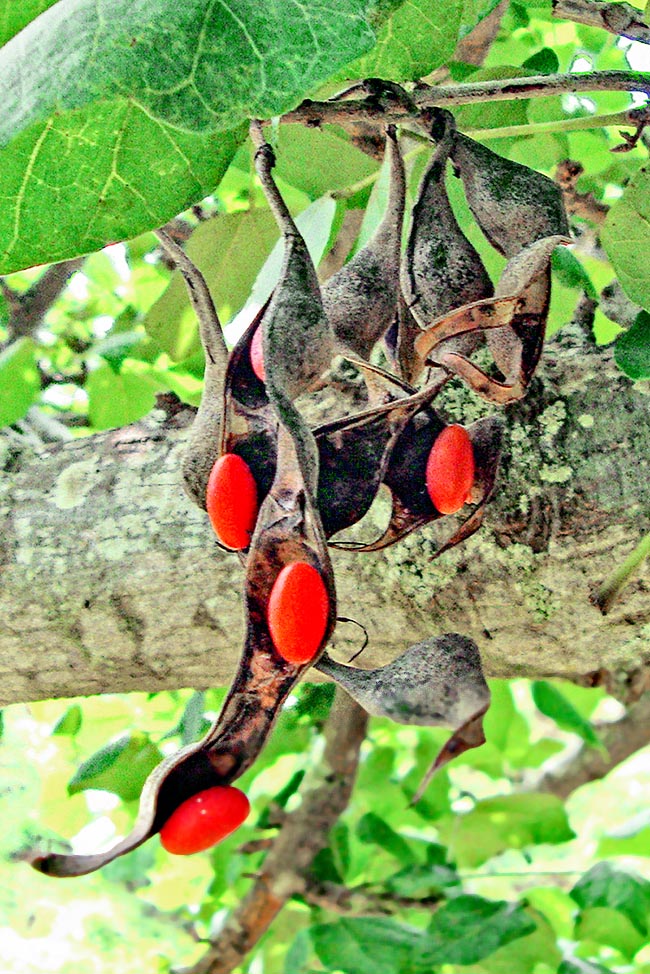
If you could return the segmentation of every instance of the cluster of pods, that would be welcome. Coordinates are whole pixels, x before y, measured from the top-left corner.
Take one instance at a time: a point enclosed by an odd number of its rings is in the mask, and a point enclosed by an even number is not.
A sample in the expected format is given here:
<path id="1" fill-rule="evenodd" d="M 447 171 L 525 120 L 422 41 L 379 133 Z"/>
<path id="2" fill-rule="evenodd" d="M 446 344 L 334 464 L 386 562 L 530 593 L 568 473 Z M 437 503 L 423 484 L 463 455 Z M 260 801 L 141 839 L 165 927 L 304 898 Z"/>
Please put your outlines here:
<path id="1" fill-rule="evenodd" d="M 88 873 L 139 845 L 158 831 L 168 852 L 186 854 L 211 846 L 246 820 L 248 799 L 232 783 L 251 765 L 266 740 L 285 698 L 310 665 L 332 676 L 371 713 L 389 715 L 402 723 L 452 725 L 454 732 L 435 765 L 483 741 L 482 719 L 490 700 L 474 641 L 455 633 L 429 637 L 383 668 L 364 671 L 335 662 L 324 650 L 336 623 L 336 591 L 329 547 L 365 552 L 382 549 L 429 522 L 460 513 L 461 519 L 437 553 L 459 544 L 479 527 L 496 482 L 502 424 L 492 416 L 466 427 L 446 423 L 431 404 L 446 382 L 458 376 L 482 398 L 503 404 L 522 397 L 540 358 L 550 294 L 550 256 L 556 245 L 570 242 L 560 191 L 548 177 L 501 157 L 458 132 L 450 112 L 435 110 L 420 114 L 419 125 L 435 145 L 413 206 L 405 253 L 401 246 L 406 194 L 404 165 L 395 128 L 387 126 L 385 161 L 391 180 L 386 212 L 372 239 L 321 287 L 307 248 L 274 182 L 274 156 L 258 122 L 251 125 L 257 173 L 284 240 L 284 259 L 279 282 L 270 298 L 229 353 L 205 281 L 180 248 L 161 231 L 159 239 L 185 277 L 198 318 L 206 359 L 204 392 L 184 457 L 183 478 L 189 496 L 207 513 L 220 545 L 238 554 L 245 571 L 246 638 L 238 669 L 222 710 L 206 737 L 161 762 L 145 783 L 133 832 L 112 848 L 96 855 L 34 854 L 33 866 L 58 877 Z M 304 402 L 326 383 L 334 356 L 343 356 L 358 370 L 366 386 L 365 408 L 312 429 L 304 417 Z M 469 207 L 488 240 L 508 261 L 495 287 L 477 252 L 458 226 L 444 187 L 448 160 L 462 180 Z M 365 545 L 333 538 L 365 516 L 382 485 L 392 500 L 390 519 L 381 537 Z M 497 368 L 490 375 L 471 358 L 479 345 L 487 346 Z M 381 347 L 387 369 L 374 364 Z"/>

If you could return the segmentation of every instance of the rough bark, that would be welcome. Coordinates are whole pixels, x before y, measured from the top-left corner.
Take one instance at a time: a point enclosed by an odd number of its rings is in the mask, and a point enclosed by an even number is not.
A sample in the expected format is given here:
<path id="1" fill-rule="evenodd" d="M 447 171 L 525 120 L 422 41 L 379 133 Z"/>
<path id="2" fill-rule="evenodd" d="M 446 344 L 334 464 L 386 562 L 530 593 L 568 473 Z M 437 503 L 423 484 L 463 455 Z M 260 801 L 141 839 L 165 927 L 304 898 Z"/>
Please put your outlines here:
<path id="1" fill-rule="evenodd" d="M 362 659 L 365 666 L 385 662 L 427 635 L 456 630 L 477 639 L 489 676 L 555 675 L 590 683 L 606 680 L 621 696 L 635 697 L 645 688 L 650 670 L 650 607 L 647 566 L 642 568 L 606 617 L 589 602 L 589 592 L 621 562 L 650 526 L 650 481 L 644 461 L 650 454 L 649 397 L 614 368 L 610 350 L 591 347 L 569 327 L 560 341 L 549 344 L 543 367 L 526 400 L 505 410 L 506 444 L 497 493 L 484 528 L 461 547 L 432 563 L 433 525 L 381 554 L 335 553 L 340 614 L 357 620 L 367 628 L 371 642 Z M 39 455 L 12 439 L 0 440 L 0 510 L 4 521 L 0 541 L 0 703 L 70 695 L 222 685 L 230 680 L 242 641 L 241 570 L 237 556 L 217 549 L 205 514 L 194 507 L 180 488 L 179 468 L 190 412 L 156 410 L 149 418 L 130 427 L 44 449 Z M 446 395 L 446 418 L 471 420 L 488 409 L 457 386 Z M 358 648 L 358 629 L 340 623 L 333 646 L 343 654 Z M 385 500 L 359 528 L 359 537 L 372 538 Z"/>

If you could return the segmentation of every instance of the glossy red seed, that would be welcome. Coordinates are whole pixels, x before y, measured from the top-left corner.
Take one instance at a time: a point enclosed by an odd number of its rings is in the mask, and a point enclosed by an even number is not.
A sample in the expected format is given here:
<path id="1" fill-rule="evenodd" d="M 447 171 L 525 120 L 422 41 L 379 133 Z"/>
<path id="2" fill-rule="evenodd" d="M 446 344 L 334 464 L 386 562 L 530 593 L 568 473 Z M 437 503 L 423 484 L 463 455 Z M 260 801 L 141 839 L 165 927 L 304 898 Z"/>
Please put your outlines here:
<path id="1" fill-rule="evenodd" d="M 426 485 L 429 496 L 436 509 L 442 514 L 451 514 L 456 512 L 467 502 L 475 477 L 475 468 L 473 448 L 470 438 L 464 427 L 454 424 L 445 428 L 436 439 L 428 457 L 426 468 Z"/>
<path id="2" fill-rule="evenodd" d="M 248 547 L 255 524 L 258 511 L 257 487 L 249 467 L 241 457 L 235 454 L 228 453 L 221 456 L 215 463 L 210 474 L 206 496 L 206 504 L 211 523 L 216 534 L 222 544 L 231 549 L 238 550 Z"/>
<path id="3" fill-rule="evenodd" d="M 238 789 L 231 786 L 216 786 L 194 795 L 181 804 L 164 824 L 160 831 L 161 844 L 168 852 L 179 855 L 188 855 L 210 848 L 230 834 L 244 822 L 250 812 L 250 804 L 246 795 Z"/>
<path id="4" fill-rule="evenodd" d="M 319 649 L 326 631 L 329 612 L 329 598 L 323 579 L 315 568 L 304 562 L 294 562 L 284 567 L 280 572 L 272 588 L 268 606 L 268 624 L 272 640 L 277 651 L 288 662 L 300 664 L 310 661 Z"/>
<path id="5" fill-rule="evenodd" d="M 255 331 L 249 347 L 250 359 L 253 371 L 260 381 L 265 382 L 266 377 L 263 348 L 262 343 L 262 329 L 259 325 Z"/>

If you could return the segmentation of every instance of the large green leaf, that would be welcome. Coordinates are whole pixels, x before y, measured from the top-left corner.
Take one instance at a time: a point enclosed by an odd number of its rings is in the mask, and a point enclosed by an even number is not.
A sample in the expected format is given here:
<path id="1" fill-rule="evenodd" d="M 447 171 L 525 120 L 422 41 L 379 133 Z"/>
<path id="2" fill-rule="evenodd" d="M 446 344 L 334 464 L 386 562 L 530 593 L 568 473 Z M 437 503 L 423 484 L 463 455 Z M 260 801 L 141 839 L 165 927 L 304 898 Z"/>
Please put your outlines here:
<path id="1" fill-rule="evenodd" d="M 400 6 L 378 31 L 377 43 L 371 53 L 352 64 L 344 73 L 350 78 L 374 76 L 397 81 L 414 80 L 429 73 L 450 59 L 456 46 L 463 21 L 464 0 L 449 0 L 445 3 L 433 3 L 429 0 L 410 0 Z"/>
<path id="2" fill-rule="evenodd" d="M 451 853 L 461 866 L 475 867 L 507 849 L 524 849 L 529 846 L 542 843 L 558 844 L 574 838 L 563 804 L 557 797 L 545 794 L 513 794 L 479 801 L 471 811 L 465 814 L 447 818 L 438 825 L 442 838 L 448 841 Z"/>
<path id="3" fill-rule="evenodd" d="M 615 360 L 620 369 L 634 380 L 646 379 L 650 378 L 650 313 L 642 310 L 637 316 L 631 327 L 619 336 L 614 346 Z"/>
<path id="4" fill-rule="evenodd" d="M 387 919 L 354 918 L 341 920 L 337 923 L 319 925 L 311 928 L 310 934 L 315 951 L 323 964 L 331 969 L 349 974 L 394 974 L 398 971 L 411 971 L 415 948 L 425 939 L 422 931 Z"/>
<path id="5" fill-rule="evenodd" d="M 404 864 L 412 864 L 418 860 L 407 841 L 395 831 L 391 826 L 375 813 L 369 812 L 361 818 L 357 826 L 357 834 L 360 841 L 369 844 L 375 843 Z"/>
<path id="6" fill-rule="evenodd" d="M 243 134 L 242 123 L 249 116 L 271 117 L 289 109 L 336 70 L 372 47 L 376 35 L 365 16 L 371 0 L 335 0 L 325 7 L 238 0 L 210 5 L 201 0 L 116 0 L 105 10 L 93 0 L 60 0 L 5 45 L 0 54 L 0 90 L 4 107 L 0 124 L 0 195 L 4 202 L 0 224 L 0 272 L 91 251 L 112 240 L 129 238 L 162 222 L 215 189 Z"/>
<path id="7" fill-rule="evenodd" d="M 639 875 L 618 868 L 611 863 L 606 861 L 597 864 L 577 882 L 571 891 L 571 896 L 583 910 L 592 907 L 602 907 L 614 909 L 625 916 L 642 935 L 646 935 L 649 929 L 650 913 L 650 882 Z"/>
<path id="8" fill-rule="evenodd" d="M 574 733 L 581 737 L 587 745 L 597 748 L 602 747 L 602 743 L 589 721 L 584 718 L 564 695 L 560 689 L 547 681 L 533 681 L 531 688 L 534 703 L 542 713 L 552 719 L 563 729 Z"/>
<path id="9" fill-rule="evenodd" d="M 428 972 L 437 964 L 456 964 L 465 965 L 475 963 L 509 942 L 532 933 L 536 928 L 535 922 L 519 904 L 488 900 L 475 895 L 462 895 L 455 898 L 435 913 L 427 931 L 427 939 L 421 947 L 418 959 L 418 969 Z"/>
<path id="10" fill-rule="evenodd" d="M 5 44 L 32 20 L 54 4 L 57 0 L 16 0 L 0 0 L 0 46 Z"/>
<path id="11" fill-rule="evenodd" d="M 620 200 L 611 208 L 601 232 L 601 241 L 628 296 L 639 305 L 650 310 L 650 262 L 640 256 L 650 253 L 650 167 L 644 165 L 629 182 Z"/>

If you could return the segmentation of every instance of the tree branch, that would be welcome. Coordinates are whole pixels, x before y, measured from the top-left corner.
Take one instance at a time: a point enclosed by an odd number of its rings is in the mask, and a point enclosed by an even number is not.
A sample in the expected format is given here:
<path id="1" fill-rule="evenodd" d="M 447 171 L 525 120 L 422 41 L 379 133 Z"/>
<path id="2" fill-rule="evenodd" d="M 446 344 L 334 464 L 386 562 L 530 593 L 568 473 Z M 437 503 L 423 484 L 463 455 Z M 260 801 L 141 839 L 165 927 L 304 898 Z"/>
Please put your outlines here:
<path id="1" fill-rule="evenodd" d="M 565 800 L 576 789 L 589 782 L 602 779 L 620 764 L 633 754 L 650 743 L 650 692 L 646 692 L 638 701 L 630 706 L 625 716 L 620 721 L 608 726 L 600 736 L 608 753 L 604 756 L 600 751 L 585 746 L 565 763 L 534 782 L 532 786 L 535 791 L 550 792 Z M 646 681 L 645 690 L 650 686 Z"/>
<path id="2" fill-rule="evenodd" d="M 603 2 L 603 0 L 552 0 L 553 15 L 558 18 L 565 19 L 603 29 L 611 33 L 642 43 L 650 44 L 650 26 L 646 23 L 638 9 L 625 2 Z"/>
<path id="3" fill-rule="evenodd" d="M 347 806 L 352 792 L 357 770 L 360 748 L 366 734 L 367 714 L 346 694 L 337 688 L 334 705 L 325 729 L 325 750 L 321 762 L 307 775 L 300 788 L 302 802 L 299 808 L 286 816 L 283 826 L 264 860 L 260 872 L 248 893 L 228 919 L 218 939 L 199 963 L 187 974 L 227 974 L 238 966 L 264 933 L 291 896 L 304 893 L 308 886 L 307 876 L 316 855 L 327 843 L 329 832 Z"/>
<path id="4" fill-rule="evenodd" d="M 606 71 L 556 74 L 473 82 L 456 85 L 430 87 L 422 85 L 406 98 L 390 98 L 390 92 L 386 98 L 345 99 L 321 102 L 306 100 L 294 110 L 283 116 L 283 122 L 297 122 L 316 127 L 326 123 L 346 125 L 367 121 L 398 124 L 408 120 L 418 123 L 421 110 L 437 107 L 451 107 L 469 104 L 574 93 L 602 91 L 619 91 L 638 92 L 650 97 L 650 72 L 612 70 Z M 416 110 L 408 105 L 410 97 Z"/>
<path id="5" fill-rule="evenodd" d="M 3 289 L 10 308 L 10 315 L 7 328 L 10 341 L 33 334 L 40 325 L 45 315 L 53 303 L 63 291 L 72 275 L 83 265 L 86 257 L 78 257 L 49 266 L 33 285 L 23 294 L 19 294 L 4 285 Z"/>
<path id="6" fill-rule="evenodd" d="M 376 892 L 365 886 L 348 887 L 329 882 L 321 883 L 309 879 L 303 898 L 310 904 L 333 913 L 350 916 L 392 916 L 406 909 L 421 909 L 431 913 L 442 903 L 442 897 L 433 896 L 418 898 L 398 896 L 385 891 Z"/>
<path id="7" fill-rule="evenodd" d="M 334 552 L 340 614 L 361 621 L 371 638 L 363 662 L 376 667 L 427 636 L 455 630 L 477 640 L 489 676 L 558 676 L 590 683 L 611 671 L 616 691 L 625 696 L 627 676 L 648 666 L 643 626 L 650 621 L 647 565 L 643 567 L 605 618 L 589 601 L 590 591 L 625 557 L 641 532 L 650 530 L 650 483 L 642 465 L 629 459 L 650 453 L 649 399 L 614 366 L 611 350 L 585 344 L 582 326 L 566 326 L 546 350 L 538 376 L 525 400 L 505 410 L 504 460 L 484 528 L 461 546 L 431 563 L 432 545 L 451 527 L 432 525 L 377 555 Z M 167 396 L 166 405 L 134 425 L 36 451 L 14 434 L 0 439 L 0 659 L 0 701 L 4 703 L 83 694 L 228 685 L 242 647 L 241 568 L 235 555 L 218 550 L 206 514 L 193 506 L 180 485 L 180 462 L 193 412 Z M 452 382 L 436 404 L 450 422 L 470 422 L 491 410 Z M 380 500 L 355 537 L 368 541 L 382 533 L 386 502 Z M 339 626 L 332 647 L 350 656 L 359 645 L 351 627 Z"/>

